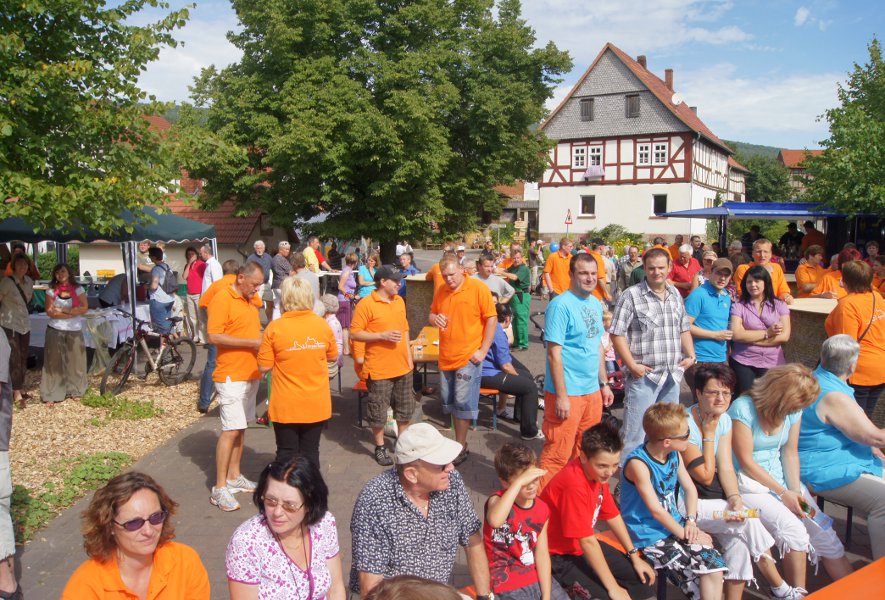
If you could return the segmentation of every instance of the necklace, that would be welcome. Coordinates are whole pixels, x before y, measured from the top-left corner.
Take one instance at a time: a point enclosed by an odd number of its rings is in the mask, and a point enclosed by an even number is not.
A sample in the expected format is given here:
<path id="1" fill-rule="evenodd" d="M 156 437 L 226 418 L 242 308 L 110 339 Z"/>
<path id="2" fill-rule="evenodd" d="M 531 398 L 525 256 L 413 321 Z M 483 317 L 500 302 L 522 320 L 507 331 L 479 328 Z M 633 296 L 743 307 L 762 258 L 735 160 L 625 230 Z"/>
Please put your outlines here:
<path id="1" fill-rule="evenodd" d="M 314 584 L 313 577 L 311 573 L 311 567 L 307 552 L 307 545 L 305 541 L 304 524 L 299 525 L 299 536 L 300 546 L 303 550 L 305 568 L 303 570 L 307 577 L 308 585 L 308 595 L 306 600 L 312 600 L 313 596 Z M 286 557 L 288 567 L 293 583 L 297 586 L 298 578 L 293 568 L 294 558 L 287 551 L 285 546 L 282 540 L 277 533 L 271 530 L 275 538 Z M 292 550 L 297 551 L 297 547 Z"/>

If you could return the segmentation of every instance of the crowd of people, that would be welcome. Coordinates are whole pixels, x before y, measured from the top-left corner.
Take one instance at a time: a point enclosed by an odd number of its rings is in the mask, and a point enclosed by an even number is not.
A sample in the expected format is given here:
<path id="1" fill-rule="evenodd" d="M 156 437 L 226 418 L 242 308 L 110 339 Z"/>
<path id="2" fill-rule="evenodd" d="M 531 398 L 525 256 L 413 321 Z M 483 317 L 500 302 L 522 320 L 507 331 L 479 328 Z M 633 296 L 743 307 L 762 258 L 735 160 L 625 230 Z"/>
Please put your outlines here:
<path id="1" fill-rule="evenodd" d="M 691 598 L 741 598 L 757 567 L 773 598 L 805 597 L 807 564 L 822 565 L 833 581 L 852 572 L 842 544 L 814 496 L 848 506 L 867 519 L 873 558 L 885 557 L 884 431 L 871 421 L 885 378 L 877 364 L 885 354 L 885 307 L 877 245 L 865 260 L 855 247 L 840 251 L 835 271 L 816 264 L 824 252 L 797 239 L 815 287 L 838 272 L 839 303 L 826 322 L 827 338 L 816 369 L 786 362 L 782 346 L 790 341 L 792 296 L 770 241 L 758 236 L 749 241 L 752 256 L 720 255 L 694 235 L 686 245 L 679 235 L 669 247 L 658 237 L 643 251 L 629 245 L 620 260 L 603 244 L 558 243 L 485 249 L 476 262 L 452 243 L 425 276 L 435 284 L 427 324 L 438 329 L 441 410 L 454 421 L 453 441 L 427 423 L 411 423 L 422 385 L 416 379 L 403 279 L 419 273 L 407 242 L 397 244 L 399 266 L 381 264 L 377 253 L 339 255 L 338 295 L 321 296 L 316 273 L 333 268 L 312 237 L 300 253 L 283 241 L 272 258 L 260 241 L 245 262 L 218 263 L 208 246 L 187 251 L 187 316 L 209 350 L 197 406 L 205 412 L 216 397 L 221 425 L 210 503 L 228 512 L 241 507 L 235 495 L 249 492 L 258 512 L 234 531 L 225 553 L 230 598 L 396 598 L 446 598 L 458 547 L 464 547 L 476 598 L 651 598 L 656 578 L 664 577 Z M 175 597 L 209 598 L 207 571 L 195 551 L 172 540 L 175 503 L 157 482 L 142 473 L 125 473 L 97 491 L 83 517 L 87 561 L 72 576 L 62 598 L 107 597 L 107 589 L 147 598 L 161 577 Z M 349 578 L 342 571 L 336 518 L 328 511 L 329 490 L 320 471 L 320 437 L 333 411 L 329 384 L 346 352 L 368 389 L 368 420 L 377 464 L 393 467 L 370 479 L 356 499 L 351 519 L 352 557 Z M 478 417 L 481 386 L 512 394 L 522 440 L 543 442 L 539 457 L 526 443 L 508 442 L 496 451 L 494 467 L 501 484 L 478 515 L 457 467 L 469 459 L 470 424 Z M 247 424 L 255 420 L 259 380 L 270 374 L 269 420 L 274 424 L 277 455 L 254 482 L 240 471 Z M 531 374 L 513 355 L 529 347 L 528 317 L 532 291 L 546 290 L 543 420 L 538 428 L 538 391 Z M 61 348 L 78 343 L 68 323 L 85 303 L 62 264 L 52 271 L 51 303 Z M 0 348 L 4 400 L 18 398 L 14 346 L 24 334 L 11 326 Z M 61 363 L 44 382 L 51 397 L 81 393 L 78 366 Z M 603 410 L 614 402 L 609 376 L 614 369 L 623 374 L 624 422 L 603 419 Z M 149 247 L 151 292 L 163 289 L 163 253 Z M 168 317 L 163 296 L 150 297 L 157 327 Z M 392 419 L 399 434 L 392 450 L 386 447 L 383 429 Z M 25 260 L 13 266 L 14 284 L 25 282 Z M 689 407 L 679 402 L 683 379 L 693 397 Z M 0 562 L 0 599 L 6 592 L 5 559 Z M 0 281 L 0 303 L 14 295 Z M 0 310 L 2 325 L 18 325 Z M 599 519 L 609 532 L 597 533 Z"/>

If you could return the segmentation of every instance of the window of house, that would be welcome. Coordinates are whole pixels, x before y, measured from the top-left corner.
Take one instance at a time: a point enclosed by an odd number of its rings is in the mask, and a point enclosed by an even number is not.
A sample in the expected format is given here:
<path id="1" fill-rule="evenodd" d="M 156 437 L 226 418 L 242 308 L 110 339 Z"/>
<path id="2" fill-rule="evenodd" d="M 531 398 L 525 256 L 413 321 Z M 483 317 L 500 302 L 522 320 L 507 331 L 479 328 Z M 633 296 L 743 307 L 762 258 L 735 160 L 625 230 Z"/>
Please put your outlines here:
<path id="1" fill-rule="evenodd" d="M 580 100 L 580 116 L 582 121 L 594 121 L 594 98 L 585 98 Z"/>
<path id="2" fill-rule="evenodd" d="M 637 165 L 649 165 L 651 156 L 651 144 L 638 144 L 637 161 Z"/>
<path id="3" fill-rule="evenodd" d="M 602 147 L 600 146 L 593 146 L 589 148 L 589 155 L 590 159 L 589 164 L 592 165 L 597 166 L 601 165 Z"/>
<path id="4" fill-rule="evenodd" d="M 667 165 L 668 145 L 665 141 L 664 143 L 654 143 L 653 164 L 656 165 Z"/>
<path id="5" fill-rule="evenodd" d="M 667 194 L 657 194 L 653 196 L 653 212 L 656 216 L 667 212 Z"/>
<path id="6" fill-rule="evenodd" d="M 586 168 L 586 147 L 574 147 L 572 150 L 572 166 L 575 168 Z"/>
<path id="7" fill-rule="evenodd" d="M 579 198 L 581 199 L 580 208 L 580 216 L 595 216 L 595 195 L 583 195 Z"/>
<path id="8" fill-rule="evenodd" d="M 640 98 L 638 94 L 631 94 L 625 96 L 625 114 L 626 118 L 638 118 L 640 115 Z"/>

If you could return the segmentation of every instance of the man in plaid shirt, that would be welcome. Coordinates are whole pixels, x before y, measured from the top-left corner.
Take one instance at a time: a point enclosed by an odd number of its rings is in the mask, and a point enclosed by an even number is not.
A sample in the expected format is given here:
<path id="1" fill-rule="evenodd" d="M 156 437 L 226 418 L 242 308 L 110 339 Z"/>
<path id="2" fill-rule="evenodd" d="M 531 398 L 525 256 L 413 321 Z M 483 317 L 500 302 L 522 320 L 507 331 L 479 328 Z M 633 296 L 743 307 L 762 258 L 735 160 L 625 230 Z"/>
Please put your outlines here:
<path id="1" fill-rule="evenodd" d="M 690 327 L 679 292 L 667 280 L 671 265 L 671 259 L 666 249 L 654 248 L 644 254 L 645 280 L 625 290 L 617 301 L 610 330 L 611 339 L 615 349 L 627 368 L 625 383 L 625 408 L 622 432 L 624 447 L 621 456 L 625 457 L 645 440 L 642 420 L 646 410 L 656 402 L 679 402 L 679 385 L 685 370 L 696 362 Z"/>

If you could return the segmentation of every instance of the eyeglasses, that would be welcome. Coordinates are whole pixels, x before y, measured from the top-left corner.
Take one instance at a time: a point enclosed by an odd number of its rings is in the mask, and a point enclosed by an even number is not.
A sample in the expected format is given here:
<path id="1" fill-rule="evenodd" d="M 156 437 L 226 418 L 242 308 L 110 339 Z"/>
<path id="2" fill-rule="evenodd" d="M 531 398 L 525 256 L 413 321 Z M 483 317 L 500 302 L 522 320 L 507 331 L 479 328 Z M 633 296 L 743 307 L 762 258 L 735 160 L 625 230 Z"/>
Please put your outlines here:
<path id="1" fill-rule="evenodd" d="M 668 436 L 664 438 L 660 438 L 659 441 L 663 441 L 667 439 L 674 440 L 682 441 L 687 440 L 690 436 L 690 430 L 683 435 L 677 436 Z"/>
<path id="2" fill-rule="evenodd" d="M 277 506 L 282 505 L 283 510 L 288 513 L 295 513 L 302 509 L 305 503 L 297 506 L 289 502 L 281 501 L 275 498 L 266 496 L 262 497 L 262 501 L 266 508 L 276 508 Z"/>
<path id="3" fill-rule="evenodd" d="M 700 393 L 705 397 L 710 398 L 730 398 L 732 393 L 728 390 L 705 390 Z"/>
<path id="4" fill-rule="evenodd" d="M 164 523 L 168 515 L 168 511 L 162 510 L 150 515 L 147 519 L 141 518 L 135 518 L 122 523 L 115 521 L 113 522 L 127 531 L 131 532 L 135 532 L 141 529 L 144 525 L 147 522 L 155 526 Z"/>

